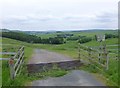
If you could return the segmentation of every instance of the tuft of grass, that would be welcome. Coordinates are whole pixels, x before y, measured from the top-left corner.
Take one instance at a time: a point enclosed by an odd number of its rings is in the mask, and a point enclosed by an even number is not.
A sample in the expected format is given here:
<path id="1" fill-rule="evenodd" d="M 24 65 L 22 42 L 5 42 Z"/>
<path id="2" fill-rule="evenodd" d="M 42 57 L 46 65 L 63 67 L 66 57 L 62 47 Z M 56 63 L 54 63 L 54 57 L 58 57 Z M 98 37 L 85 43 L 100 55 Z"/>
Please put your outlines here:
<path id="1" fill-rule="evenodd" d="M 64 75 L 68 73 L 68 71 L 61 69 L 50 69 L 50 70 L 43 72 L 37 73 L 30 75 L 31 79 L 32 77 L 36 79 L 40 79 L 48 77 L 59 77 Z"/>
<path id="2" fill-rule="evenodd" d="M 69 72 L 68 71 L 61 69 L 55 66 L 52 67 L 54 68 L 47 70 L 46 70 L 43 72 L 31 74 L 28 74 L 30 75 L 26 78 L 28 79 L 26 82 L 27 86 L 29 86 L 32 81 L 37 80 L 41 80 L 47 77 L 60 77 L 65 75 Z"/>
<path id="3" fill-rule="evenodd" d="M 68 71 L 62 70 L 52 70 L 47 73 L 52 77 L 58 77 L 63 76 L 68 73 L 66 72 Z"/>

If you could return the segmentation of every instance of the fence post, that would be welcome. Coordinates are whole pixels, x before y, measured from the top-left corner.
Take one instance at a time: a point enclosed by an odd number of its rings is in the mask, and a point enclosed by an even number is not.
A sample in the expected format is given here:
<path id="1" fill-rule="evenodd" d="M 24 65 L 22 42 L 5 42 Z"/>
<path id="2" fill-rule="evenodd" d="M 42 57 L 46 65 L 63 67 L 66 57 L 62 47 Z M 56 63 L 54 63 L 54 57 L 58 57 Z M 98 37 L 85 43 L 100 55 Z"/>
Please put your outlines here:
<path id="1" fill-rule="evenodd" d="M 88 50 L 88 54 L 90 63 L 91 65 L 91 58 L 92 60 L 91 56 L 92 48 L 89 47 Z"/>
<path id="2" fill-rule="evenodd" d="M 14 59 L 12 58 L 11 57 L 9 61 L 10 73 L 11 79 L 14 79 L 15 74 L 14 65 Z"/>
<path id="3" fill-rule="evenodd" d="M 98 56 L 98 61 L 100 64 L 100 61 L 101 55 L 99 51 Z"/>
<path id="4" fill-rule="evenodd" d="M 80 60 L 80 44 L 78 44 L 78 57 Z"/>
<path id="5" fill-rule="evenodd" d="M 22 49 L 23 55 L 23 64 L 24 62 L 24 45 L 23 47 L 23 51 Z"/>
<path id="6" fill-rule="evenodd" d="M 106 53 L 106 70 L 110 69 L 109 68 L 109 60 L 108 53 Z"/>
<path id="7" fill-rule="evenodd" d="M 103 48 L 102 43 L 101 41 L 100 43 L 99 50 L 98 61 L 100 63 L 101 63 L 102 51 L 102 46 Z"/>
<path id="8" fill-rule="evenodd" d="M 109 68 L 108 64 L 109 66 L 109 60 L 108 53 L 106 49 L 106 44 L 104 44 L 104 49 L 103 47 L 104 52 L 103 50 L 105 57 L 106 61 L 105 59 L 106 63 L 105 62 L 106 65 L 106 70 L 110 69 Z"/>

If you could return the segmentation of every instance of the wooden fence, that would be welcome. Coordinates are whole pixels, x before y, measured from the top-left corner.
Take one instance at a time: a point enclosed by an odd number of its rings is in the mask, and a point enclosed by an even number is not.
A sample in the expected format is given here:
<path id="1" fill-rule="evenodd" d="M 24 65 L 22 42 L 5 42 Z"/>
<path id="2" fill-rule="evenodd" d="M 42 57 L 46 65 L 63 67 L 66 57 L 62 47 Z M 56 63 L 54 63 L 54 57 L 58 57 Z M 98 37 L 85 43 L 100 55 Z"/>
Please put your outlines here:
<path id="1" fill-rule="evenodd" d="M 10 75 L 11 79 L 14 79 L 16 76 L 20 71 L 20 69 L 24 59 L 24 46 L 23 46 L 21 47 L 20 47 L 17 53 L 11 58 L 10 57 L 9 63 L 10 71 Z"/>
<path id="2" fill-rule="evenodd" d="M 106 46 L 102 47 L 101 50 L 97 50 L 90 47 L 83 46 L 79 44 L 78 51 L 78 58 L 82 59 L 80 60 L 84 62 L 85 61 L 89 63 L 90 64 L 96 63 L 96 64 L 101 66 L 107 70 L 109 69 L 109 60 L 108 53 L 106 49 Z"/>

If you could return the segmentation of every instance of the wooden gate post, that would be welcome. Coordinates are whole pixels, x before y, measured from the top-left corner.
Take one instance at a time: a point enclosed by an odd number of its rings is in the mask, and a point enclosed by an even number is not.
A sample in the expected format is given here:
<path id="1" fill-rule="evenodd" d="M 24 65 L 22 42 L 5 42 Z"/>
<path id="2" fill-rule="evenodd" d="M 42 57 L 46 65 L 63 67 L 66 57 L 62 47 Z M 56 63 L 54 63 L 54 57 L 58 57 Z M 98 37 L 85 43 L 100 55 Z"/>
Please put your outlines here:
<path id="1" fill-rule="evenodd" d="M 100 64 L 101 55 L 99 51 L 98 56 L 98 61 Z"/>
<path id="2" fill-rule="evenodd" d="M 92 58 L 91 56 L 92 50 L 93 49 L 89 47 L 88 50 L 88 55 L 89 57 L 88 58 L 91 65 L 91 60 Z"/>
<path id="3" fill-rule="evenodd" d="M 106 70 L 110 69 L 109 68 L 109 60 L 108 53 L 106 53 Z"/>
<path id="4" fill-rule="evenodd" d="M 14 79 L 15 74 L 14 65 L 14 59 L 12 58 L 10 58 L 9 63 L 10 71 L 10 75 L 11 79 Z"/>
<path id="5" fill-rule="evenodd" d="M 106 61 L 105 59 L 106 63 L 105 64 L 106 66 L 106 70 L 110 69 L 109 68 L 109 60 L 108 53 L 106 47 L 106 43 L 104 43 L 104 47 L 103 50 L 105 57 Z"/>
<path id="6" fill-rule="evenodd" d="M 78 44 L 78 57 L 80 60 L 80 44 Z"/>
<path id="7" fill-rule="evenodd" d="M 23 57 L 24 58 L 24 45 L 23 47 L 23 51 L 22 49 L 23 55 Z M 24 59 L 23 60 L 23 64 L 24 63 Z"/>
<path id="8" fill-rule="evenodd" d="M 99 51 L 98 58 L 98 63 L 101 63 L 102 53 L 102 49 L 103 45 L 102 47 L 102 42 L 99 43 L 101 43 L 99 47 Z"/>

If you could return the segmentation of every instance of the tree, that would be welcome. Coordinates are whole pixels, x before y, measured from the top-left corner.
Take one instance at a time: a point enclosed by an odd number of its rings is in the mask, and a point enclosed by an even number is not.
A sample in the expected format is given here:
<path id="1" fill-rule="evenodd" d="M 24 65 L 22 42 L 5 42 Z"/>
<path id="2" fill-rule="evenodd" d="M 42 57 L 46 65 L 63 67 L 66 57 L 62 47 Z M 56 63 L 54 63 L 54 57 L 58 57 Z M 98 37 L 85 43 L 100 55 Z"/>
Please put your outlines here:
<path id="1" fill-rule="evenodd" d="M 78 42 L 82 44 L 83 43 L 84 43 L 88 42 L 92 40 L 92 38 L 88 37 L 82 37 L 84 38 L 80 38 Z"/>

